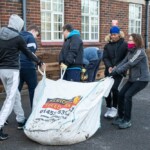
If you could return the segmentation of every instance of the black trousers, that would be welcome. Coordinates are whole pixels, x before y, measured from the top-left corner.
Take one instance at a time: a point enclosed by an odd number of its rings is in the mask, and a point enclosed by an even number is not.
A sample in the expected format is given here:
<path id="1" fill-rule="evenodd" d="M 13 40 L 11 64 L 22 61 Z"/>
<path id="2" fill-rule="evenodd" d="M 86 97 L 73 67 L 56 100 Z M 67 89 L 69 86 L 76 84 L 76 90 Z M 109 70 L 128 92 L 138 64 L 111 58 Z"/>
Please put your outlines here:
<path id="1" fill-rule="evenodd" d="M 19 91 L 21 91 L 25 81 L 26 83 L 27 84 L 29 93 L 30 101 L 31 108 L 32 108 L 34 93 L 34 91 L 36 87 L 38 82 L 37 79 L 37 74 L 35 69 L 29 68 L 24 68 L 20 69 L 20 79 L 19 88 L 18 86 Z"/>
<path id="2" fill-rule="evenodd" d="M 124 120 L 129 121 L 131 120 L 132 103 L 132 97 L 147 86 L 148 82 L 146 81 L 142 81 L 130 82 L 128 81 L 123 87 L 119 93 L 118 96 L 119 96 L 118 99 L 118 115 L 120 118 L 124 118 Z"/>
<path id="3" fill-rule="evenodd" d="M 112 88 L 107 98 L 106 99 L 106 106 L 110 108 L 113 106 L 113 107 L 117 108 L 118 104 L 118 87 L 122 79 L 122 76 L 116 76 L 114 79 L 114 83 Z"/>

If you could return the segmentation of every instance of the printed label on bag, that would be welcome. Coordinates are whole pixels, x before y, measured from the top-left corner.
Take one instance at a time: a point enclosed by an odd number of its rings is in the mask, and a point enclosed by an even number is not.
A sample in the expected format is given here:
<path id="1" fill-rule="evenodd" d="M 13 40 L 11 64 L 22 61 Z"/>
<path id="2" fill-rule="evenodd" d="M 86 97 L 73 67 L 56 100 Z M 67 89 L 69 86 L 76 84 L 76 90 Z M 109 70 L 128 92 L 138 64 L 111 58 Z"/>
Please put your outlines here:
<path id="1" fill-rule="evenodd" d="M 76 96 L 71 99 L 67 99 L 55 98 L 54 99 L 48 98 L 46 102 L 42 107 L 39 113 L 40 113 L 40 117 L 36 118 L 36 120 L 48 121 L 48 122 L 52 123 L 61 119 L 66 119 L 80 101 L 82 97 L 80 96 Z"/>

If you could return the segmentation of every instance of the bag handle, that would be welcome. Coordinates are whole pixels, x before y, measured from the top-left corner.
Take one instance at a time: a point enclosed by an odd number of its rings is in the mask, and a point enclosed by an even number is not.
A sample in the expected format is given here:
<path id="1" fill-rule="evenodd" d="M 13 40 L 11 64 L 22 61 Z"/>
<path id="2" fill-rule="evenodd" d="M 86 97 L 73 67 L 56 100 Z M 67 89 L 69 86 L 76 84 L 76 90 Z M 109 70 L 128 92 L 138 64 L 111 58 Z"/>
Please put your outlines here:
<path id="1" fill-rule="evenodd" d="M 38 65 L 38 70 L 41 75 L 44 76 L 46 75 L 46 65 L 47 64 L 43 63 L 42 67 L 44 71 L 41 70 L 39 66 Z"/>
<path id="2" fill-rule="evenodd" d="M 61 69 L 61 78 L 59 79 L 63 80 L 64 75 L 66 71 L 66 69 Z"/>

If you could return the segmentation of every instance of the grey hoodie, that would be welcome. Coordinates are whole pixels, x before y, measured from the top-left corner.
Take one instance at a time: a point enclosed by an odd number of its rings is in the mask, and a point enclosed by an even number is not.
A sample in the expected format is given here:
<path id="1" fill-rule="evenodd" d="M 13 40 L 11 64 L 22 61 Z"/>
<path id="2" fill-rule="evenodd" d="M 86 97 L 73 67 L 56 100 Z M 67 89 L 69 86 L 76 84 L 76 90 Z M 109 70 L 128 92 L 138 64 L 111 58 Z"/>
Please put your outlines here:
<path id="1" fill-rule="evenodd" d="M 23 38 L 19 35 L 19 33 L 21 30 L 23 26 L 24 22 L 18 15 L 14 15 L 14 14 L 10 16 L 9 21 L 8 27 L 4 27 L 0 29 L 0 69 L 19 69 L 20 64 L 19 63 L 19 58 L 20 50 L 28 57 L 32 60 L 38 63 L 38 64 L 42 62 L 33 54 L 32 53 L 27 47 L 26 43 Z"/>
<path id="2" fill-rule="evenodd" d="M 12 28 L 18 31 L 19 33 L 22 29 L 24 24 L 24 22 L 18 15 L 14 14 L 12 14 L 9 19 L 9 22 L 8 27 Z"/>
<path id="3" fill-rule="evenodd" d="M 24 21 L 17 15 L 14 14 L 10 16 L 9 21 L 8 27 L 9 27 L 18 31 L 18 33 L 13 31 L 14 30 L 10 30 L 10 29 L 5 27 L 1 28 L 0 33 L 0 39 L 5 40 L 9 40 L 18 36 L 19 34 L 19 33 L 23 27 L 24 23 Z"/>

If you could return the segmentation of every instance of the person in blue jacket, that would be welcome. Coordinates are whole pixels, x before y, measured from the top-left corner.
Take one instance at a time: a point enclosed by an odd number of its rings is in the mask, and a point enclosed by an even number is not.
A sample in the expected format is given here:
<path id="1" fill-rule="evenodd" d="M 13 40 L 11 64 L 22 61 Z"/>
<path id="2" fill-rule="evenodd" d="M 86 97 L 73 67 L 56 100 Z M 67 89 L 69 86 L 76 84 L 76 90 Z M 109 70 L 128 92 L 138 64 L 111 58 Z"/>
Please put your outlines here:
<path id="1" fill-rule="evenodd" d="M 21 91 L 23 86 L 24 82 L 27 84 L 29 93 L 31 109 L 32 107 L 33 99 L 34 95 L 34 91 L 37 85 L 37 76 L 35 63 L 25 55 L 21 52 L 20 57 L 20 66 L 21 64 L 20 72 L 20 76 L 19 91 Z M 27 29 L 27 31 L 23 31 L 19 34 L 23 37 L 26 42 L 27 46 L 30 50 L 31 52 L 35 54 L 36 50 L 37 50 L 37 46 L 36 39 L 40 34 L 40 32 L 39 28 L 35 25 L 30 25 Z"/>
<path id="2" fill-rule="evenodd" d="M 97 47 L 86 47 L 85 49 L 84 47 L 83 59 L 84 69 L 85 67 L 88 76 L 87 80 L 88 82 L 92 82 L 95 81 L 96 75 L 99 68 L 100 63 L 102 58 L 102 50 L 101 50 Z"/>
<path id="3" fill-rule="evenodd" d="M 81 70 L 83 63 L 83 44 L 82 40 L 80 36 L 80 32 L 77 30 L 75 30 L 71 24 L 67 24 L 63 26 L 63 33 L 65 40 L 59 56 L 59 63 L 62 70 L 66 70 L 65 74 L 63 79 L 69 81 L 74 81 L 79 82 L 81 78 Z"/>

